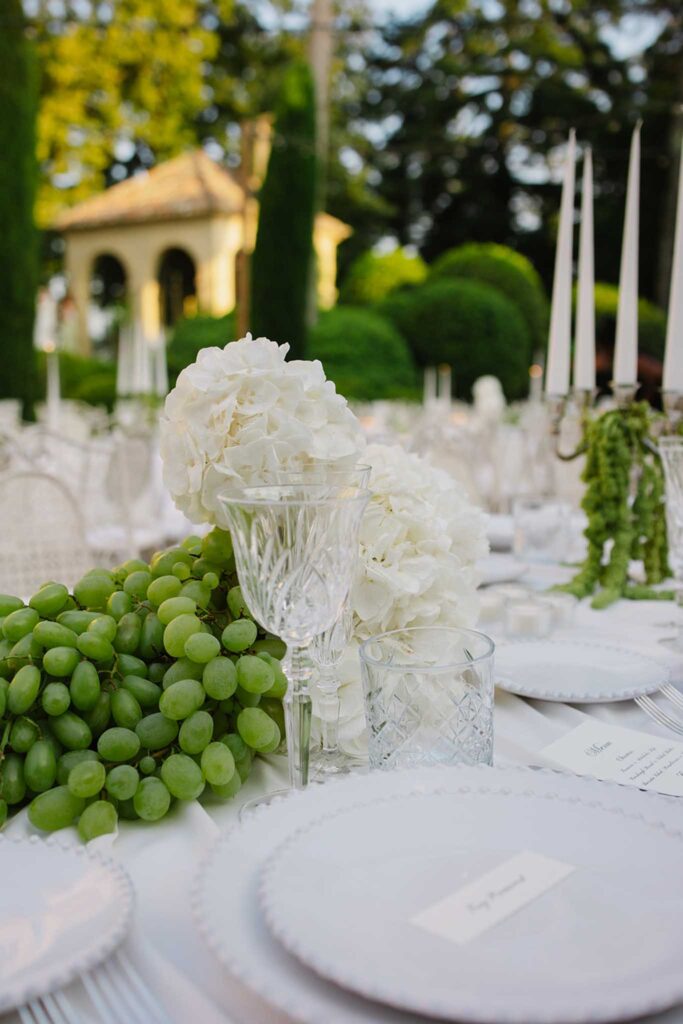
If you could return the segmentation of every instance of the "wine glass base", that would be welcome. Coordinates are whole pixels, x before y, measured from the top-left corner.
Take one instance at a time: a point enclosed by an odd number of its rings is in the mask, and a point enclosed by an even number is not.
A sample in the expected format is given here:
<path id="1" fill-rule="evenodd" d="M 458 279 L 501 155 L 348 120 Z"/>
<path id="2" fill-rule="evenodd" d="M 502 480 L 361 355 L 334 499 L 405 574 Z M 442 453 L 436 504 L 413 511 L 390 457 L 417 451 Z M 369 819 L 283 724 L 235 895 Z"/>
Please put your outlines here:
<path id="1" fill-rule="evenodd" d="M 343 752 L 339 750 L 332 752 L 317 751 L 311 754 L 310 764 L 311 782 L 323 782 L 329 779 L 354 772 L 362 767 L 361 763 Z"/>
<path id="2" fill-rule="evenodd" d="M 254 813 L 260 809 L 270 805 L 289 795 L 293 791 L 288 788 L 282 788 L 249 800 L 242 805 L 238 813 L 238 821 L 243 822 L 246 820 Z"/>

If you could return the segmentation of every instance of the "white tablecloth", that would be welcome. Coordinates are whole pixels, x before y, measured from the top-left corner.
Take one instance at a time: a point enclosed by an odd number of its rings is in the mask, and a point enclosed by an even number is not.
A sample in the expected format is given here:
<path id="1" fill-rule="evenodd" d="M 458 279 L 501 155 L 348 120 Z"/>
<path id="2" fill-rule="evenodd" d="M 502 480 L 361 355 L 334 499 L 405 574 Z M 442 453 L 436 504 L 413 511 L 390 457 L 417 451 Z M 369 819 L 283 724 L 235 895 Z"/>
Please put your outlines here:
<path id="1" fill-rule="evenodd" d="M 205 807 L 195 803 L 179 806 L 165 821 L 155 824 L 123 823 L 119 834 L 113 841 L 107 836 L 95 842 L 111 847 L 110 852 L 122 862 L 133 880 L 137 896 L 134 929 L 125 947 L 174 1022 L 181 1024 L 194 1021 L 204 1024 L 284 1024 L 291 1021 L 230 978 L 202 943 L 191 914 L 190 888 L 198 865 L 217 832 L 235 823 L 241 801 L 282 786 L 286 779 L 286 765 L 282 756 L 257 761 L 250 778 L 236 801 Z M 496 698 L 496 763 L 539 764 L 538 751 L 592 715 L 615 724 L 648 731 L 671 739 L 671 734 L 656 725 L 632 702 L 615 705 L 570 706 L 548 702 L 527 701 L 499 691 Z M 624 645 L 662 659 L 672 667 L 672 680 L 680 686 L 683 681 L 683 659 L 656 642 L 673 631 L 667 624 L 677 612 L 670 603 L 623 601 L 603 612 L 594 612 L 584 604 L 579 608 L 574 626 L 556 633 L 557 638 L 579 637 Z M 683 1007 L 653 1019 L 662 1024 L 683 1024 Z M 30 833 L 25 814 L 21 814 L 7 827 L 10 833 Z M 560 575 L 556 571 L 535 571 L 534 579 L 538 586 Z M 13 1024 L 19 1020 L 11 1015 L 6 1019 Z"/>

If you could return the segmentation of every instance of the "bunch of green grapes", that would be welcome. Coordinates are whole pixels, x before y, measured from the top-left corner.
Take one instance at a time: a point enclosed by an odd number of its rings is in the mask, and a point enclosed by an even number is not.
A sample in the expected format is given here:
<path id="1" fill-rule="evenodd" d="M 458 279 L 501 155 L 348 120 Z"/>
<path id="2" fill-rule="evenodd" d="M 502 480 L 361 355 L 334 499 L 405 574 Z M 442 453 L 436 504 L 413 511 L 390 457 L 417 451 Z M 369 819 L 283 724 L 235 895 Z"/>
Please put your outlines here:
<path id="1" fill-rule="evenodd" d="M 277 750 L 284 729 L 282 703 L 287 683 L 280 664 L 285 648 L 278 638 L 261 633 L 245 605 L 236 575 L 230 534 L 216 528 L 204 538 L 190 537 L 181 546 L 156 554 L 149 563 L 133 560 L 113 570 L 93 569 L 76 584 L 71 595 L 62 583 L 46 582 L 26 605 L 18 598 L 0 594 L 0 827 L 11 813 L 28 804 L 29 819 L 39 830 L 52 831 L 77 823 L 83 841 L 115 830 L 118 818 L 152 820 L 163 818 L 174 800 L 193 800 L 208 791 L 220 799 L 235 796 L 247 776 L 254 756 Z"/>

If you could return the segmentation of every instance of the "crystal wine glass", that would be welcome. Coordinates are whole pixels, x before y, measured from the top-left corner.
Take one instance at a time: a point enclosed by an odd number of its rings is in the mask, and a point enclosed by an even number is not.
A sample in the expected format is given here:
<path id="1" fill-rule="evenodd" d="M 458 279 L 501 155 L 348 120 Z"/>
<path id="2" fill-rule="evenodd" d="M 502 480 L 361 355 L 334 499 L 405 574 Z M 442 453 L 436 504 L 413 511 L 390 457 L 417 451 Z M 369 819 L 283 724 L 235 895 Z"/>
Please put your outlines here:
<path id="1" fill-rule="evenodd" d="M 253 615 L 265 630 L 279 636 L 288 647 L 284 667 L 289 683 L 284 702 L 290 785 L 299 790 L 308 784 L 309 748 L 312 704 L 309 689 L 311 665 L 307 652 L 314 637 L 331 627 L 339 616 L 348 595 L 357 558 L 359 525 L 370 494 L 366 489 L 325 482 L 266 485 L 228 492 L 220 496 L 224 524 L 232 533 L 237 569 L 244 598 Z"/>
<path id="2" fill-rule="evenodd" d="M 658 446 L 665 476 L 665 500 L 669 556 L 669 560 L 676 584 L 676 602 L 679 610 L 683 608 L 683 436 L 662 437 L 658 442 Z M 670 623 L 678 629 L 676 636 L 661 642 L 679 649 L 683 646 L 683 622 Z"/>

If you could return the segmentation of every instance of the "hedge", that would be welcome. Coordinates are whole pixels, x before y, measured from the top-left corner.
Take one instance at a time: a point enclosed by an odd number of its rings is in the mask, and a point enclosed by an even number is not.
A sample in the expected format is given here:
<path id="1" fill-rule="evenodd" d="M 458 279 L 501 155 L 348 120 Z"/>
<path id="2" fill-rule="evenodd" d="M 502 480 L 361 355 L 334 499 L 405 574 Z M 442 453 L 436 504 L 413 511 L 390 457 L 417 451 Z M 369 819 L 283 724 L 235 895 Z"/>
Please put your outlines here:
<path id="1" fill-rule="evenodd" d="M 172 387 L 178 374 L 187 366 L 195 361 L 200 350 L 205 347 L 216 346 L 222 348 L 231 341 L 236 340 L 235 329 L 235 314 L 231 312 L 222 317 L 214 317 L 199 315 L 181 320 L 177 322 L 169 339 L 167 351 L 169 381 Z"/>
<path id="2" fill-rule="evenodd" d="M 418 398 L 420 393 L 415 368 L 408 345 L 403 337 L 392 324 L 378 313 L 362 308 L 339 306 L 322 314 L 309 336 L 308 357 L 321 360 L 328 377 L 335 382 L 338 392 L 350 399 L 362 401 L 393 398 Z"/>
<path id="3" fill-rule="evenodd" d="M 421 257 L 409 254 L 399 248 L 390 253 L 380 254 L 370 251 L 363 253 L 351 264 L 340 290 L 340 303 L 359 306 L 372 305 L 381 301 L 389 294 L 397 289 L 407 285 L 416 285 L 422 283 L 427 277 L 428 269 Z"/>
<path id="4" fill-rule="evenodd" d="M 431 278 L 451 277 L 470 278 L 494 286 L 518 307 L 527 326 L 530 342 L 528 355 L 546 347 L 549 311 L 547 298 L 540 277 L 528 259 L 508 247 L 491 243 L 470 243 L 445 252 L 432 265 Z"/>
<path id="5" fill-rule="evenodd" d="M 638 341 L 639 351 L 663 360 L 666 335 L 666 315 L 661 309 L 644 298 L 640 298 L 638 305 Z M 614 342 L 616 331 L 616 320 L 618 304 L 618 286 L 606 283 L 595 283 L 595 294 L 596 341 L 611 346 Z"/>
<path id="6" fill-rule="evenodd" d="M 470 399 L 472 383 L 479 377 L 487 373 L 499 377 L 508 400 L 523 398 L 528 392 L 529 375 L 528 329 L 519 309 L 497 289 L 490 285 L 466 279 L 444 279 L 432 280 L 410 291 L 394 293 L 378 307 L 405 337 L 418 364 L 424 366 L 445 363 L 452 365 L 456 396 L 465 399 Z"/>
<path id="7" fill-rule="evenodd" d="M 95 405 L 103 405 L 112 410 L 116 399 L 116 363 L 84 357 L 62 352 L 59 356 L 61 394 L 63 398 L 82 401 Z M 44 353 L 37 353 L 38 400 L 43 401 L 46 393 L 46 362 Z"/>

